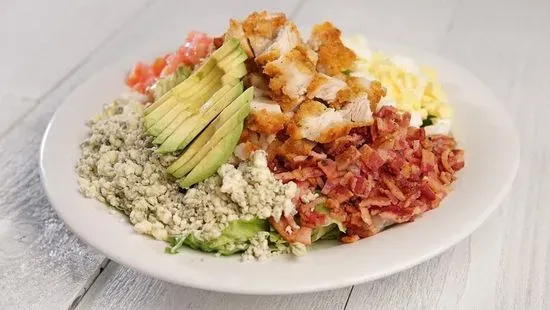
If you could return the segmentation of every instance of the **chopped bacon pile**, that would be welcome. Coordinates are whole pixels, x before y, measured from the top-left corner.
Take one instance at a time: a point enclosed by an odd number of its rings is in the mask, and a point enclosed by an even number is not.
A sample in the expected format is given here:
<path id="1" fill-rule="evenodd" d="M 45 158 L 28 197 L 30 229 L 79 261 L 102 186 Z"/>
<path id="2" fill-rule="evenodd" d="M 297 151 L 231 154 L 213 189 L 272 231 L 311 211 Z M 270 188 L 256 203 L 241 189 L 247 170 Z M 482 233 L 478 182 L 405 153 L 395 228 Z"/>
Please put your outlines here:
<path id="1" fill-rule="evenodd" d="M 414 221 L 415 217 L 438 206 L 441 200 L 449 193 L 451 184 L 456 178 L 454 173 L 464 167 L 464 152 L 456 147 L 456 142 L 453 137 L 440 135 L 427 137 L 423 128 L 409 127 L 410 113 L 400 114 L 394 107 L 384 107 L 374 115 L 373 125 L 353 129 L 350 134 L 325 144 L 307 144 L 310 148 L 296 147 L 301 153 L 287 156 L 272 151 L 270 155 L 270 167 L 283 182 L 293 181 L 298 184 L 302 194 L 308 191 L 319 190 L 327 198 L 319 198 L 315 203 L 323 201 L 330 212 L 331 217 L 344 223 L 347 230 L 341 241 L 346 243 L 374 235 L 392 224 Z M 324 223 L 323 215 L 312 211 L 311 203 L 305 204 L 296 198 L 299 222 L 302 226 L 311 228 Z M 282 145 L 296 144 L 288 141 L 273 142 Z"/>

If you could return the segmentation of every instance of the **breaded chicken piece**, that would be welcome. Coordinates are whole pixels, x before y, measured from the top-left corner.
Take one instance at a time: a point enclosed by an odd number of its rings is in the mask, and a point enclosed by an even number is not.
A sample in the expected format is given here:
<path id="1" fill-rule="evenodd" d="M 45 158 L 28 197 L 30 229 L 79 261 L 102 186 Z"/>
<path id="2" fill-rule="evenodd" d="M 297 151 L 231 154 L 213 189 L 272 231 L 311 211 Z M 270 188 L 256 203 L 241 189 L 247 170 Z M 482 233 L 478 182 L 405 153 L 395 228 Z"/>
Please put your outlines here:
<path id="1" fill-rule="evenodd" d="M 243 78 L 244 84 L 247 88 L 252 86 L 256 89 L 254 90 L 260 90 L 265 93 L 268 92 L 270 93 L 271 91 L 269 87 L 269 78 L 263 74 L 262 73 L 258 73 L 252 72 L 254 73 L 249 73 Z"/>
<path id="2" fill-rule="evenodd" d="M 363 126 L 370 125 L 373 121 L 373 113 L 371 107 L 371 103 L 368 98 L 368 94 L 366 92 L 358 96 L 357 96 L 343 107 L 342 111 L 345 118 L 355 123 L 360 123 L 354 126 Z"/>
<path id="3" fill-rule="evenodd" d="M 335 100 L 337 96 L 338 92 L 348 87 L 345 81 L 332 77 L 322 73 L 318 73 L 308 87 L 307 96 L 310 99 L 316 98 L 324 101 L 329 103 Z"/>
<path id="4" fill-rule="evenodd" d="M 251 130 L 266 135 L 275 134 L 284 129 L 288 119 L 286 115 L 282 113 L 281 108 L 279 105 L 266 98 L 254 98 L 251 103 L 251 112 L 247 118 L 246 127 Z"/>
<path id="5" fill-rule="evenodd" d="M 281 28 L 288 20 L 285 14 L 281 13 L 274 13 L 272 14 L 265 11 L 255 12 L 249 15 L 242 23 L 245 36 L 246 36 L 255 55 L 260 55 L 265 51 L 275 38 Z"/>
<path id="6" fill-rule="evenodd" d="M 268 135 L 275 134 L 284 129 L 286 123 L 288 119 L 286 115 L 282 113 L 275 113 L 264 110 L 258 111 L 252 111 L 247 118 L 246 126 L 251 130 L 255 131 L 262 134 Z"/>
<path id="7" fill-rule="evenodd" d="M 232 19 L 230 19 L 230 24 L 228 29 L 226 33 L 225 32 L 225 37 L 226 41 L 229 37 L 232 37 L 238 40 L 239 40 L 241 46 L 248 56 L 249 57 L 254 57 L 253 51 L 252 50 L 245 35 L 242 25 L 239 21 Z"/>
<path id="8" fill-rule="evenodd" d="M 302 46 L 297 46 L 280 58 L 274 61 L 267 63 L 264 68 L 264 72 L 270 79 L 269 86 L 273 93 L 273 99 L 282 106 L 283 112 L 291 111 L 303 101 L 307 88 L 315 75 L 314 65 L 308 57 L 307 52 Z"/>
<path id="9" fill-rule="evenodd" d="M 335 100 L 330 105 L 336 108 L 340 109 L 349 102 L 355 101 L 356 98 L 364 96 L 366 93 L 368 99 L 370 103 L 371 110 L 375 111 L 377 106 L 380 101 L 386 94 L 386 90 L 379 81 L 371 81 L 367 79 L 363 78 L 353 77 L 348 77 L 346 81 L 349 87 L 338 92 Z"/>
<path id="10" fill-rule="evenodd" d="M 299 44 L 301 44 L 301 40 L 299 32 L 295 24 L 289 21 L 279 30 L 276 38 L 268 48 L 261 54 L 256 56 L 255 61 L 260 65 L 264 65 L 269 62 L 277 59 L 291 50 Z"/>
<path id="11" fill-rule="evenodd" d="M 309 155 L 315 146 L 314 142 L 303 139 L 295 139 L 289 138 L 284 141 L 278 140 L 274 140 L 269 146 L 267 150 L 268 156 L 268 162 L 272 162 L 275 158 L 275 157 L 280 156 L 290 161 L 297 156 L 305 156 Z"/>
<path id="12" fill-rule="evenodd" d="M 341 31 L 337 28 L 331 23 L 327 21 L 316 25 L 315 25 L 312 30 L 308 43 L 314 51 L 318 51 L 322 44 L 324 44 L 327 42 L 337 42 L 337 41 L 341 42 Z"/>
<path id="13" fill-rule="evenodd" d="M 314 26 L 308 43 L 318 54 L 318 61 L 316 67 L 319 72 L 332 76 L 336 76 L 341 75 L 343 71 L 349 70 L 356 59 L 355 53 L 344 45 L 341 40 L 341 32 L 329 22 L 325 22 Z"/>
<path id="14" fill-rule="evenodd" d="M 323 104 L 317 101 L 309 100 L 300 105 L 293 118 L 289 123 L 287 127 L 287 132 L 292 139 L 300 139 L 304 138 L 309 140 L 323 143 L 327 143 L 337 138 L 347 134 L 354 126 L 350 121 L 346 119 L 345 114 L 339 111 L 327 107 Z"/>

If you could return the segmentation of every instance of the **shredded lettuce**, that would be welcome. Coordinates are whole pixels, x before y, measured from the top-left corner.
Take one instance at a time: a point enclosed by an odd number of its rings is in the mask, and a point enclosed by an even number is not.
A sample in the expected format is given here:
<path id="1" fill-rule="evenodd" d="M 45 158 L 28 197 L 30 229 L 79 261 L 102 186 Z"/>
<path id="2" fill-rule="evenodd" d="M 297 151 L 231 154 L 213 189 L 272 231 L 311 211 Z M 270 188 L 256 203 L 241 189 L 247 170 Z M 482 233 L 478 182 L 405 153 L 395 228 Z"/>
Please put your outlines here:
<path id="1" fill-rule="evenodd" d="M 329 215 L 329 211 L 324 204 L 317 204 L 315 207 L 315 211 L 326 216 L 328 220 L 324 226 L 317 227 L 313 229 L 311 239 L 313 243 L 319 240 L 333 240 L 338 238 L 342 233 L 346 231 L 346 229 L 343 223 L 333 218 Z"/>
<path id="2" fill-rule="evenodd" d="M 421 127 L 424 127 L 429 126 L 434 124 L 433 120 L 437 117 L 436 116 L 430 115 L 429 114 L 427 118 L 423 120 Z"/>
<path id="3" fill-rule="evenodd" d="M 213 240 L 205 241 L 198 238 L 192 234 L 185 236 L 171 236 L 168 240 L 169 245 L 165 250 L 166 253 L 175 254 L 179 252 L 184 246 L 197 250 L 210 253 L 218 253 L 222 255 L 231 255 L 236 253 L 245 251 L 249 245 L 249 240 L 261 231 L 269 231 L 269 224 L 266 220 L 254 219 L 249 221 L 239 220 L 230 222 L 219 237 Z M 277 242 L 272 243 L 277 244 Z"/>

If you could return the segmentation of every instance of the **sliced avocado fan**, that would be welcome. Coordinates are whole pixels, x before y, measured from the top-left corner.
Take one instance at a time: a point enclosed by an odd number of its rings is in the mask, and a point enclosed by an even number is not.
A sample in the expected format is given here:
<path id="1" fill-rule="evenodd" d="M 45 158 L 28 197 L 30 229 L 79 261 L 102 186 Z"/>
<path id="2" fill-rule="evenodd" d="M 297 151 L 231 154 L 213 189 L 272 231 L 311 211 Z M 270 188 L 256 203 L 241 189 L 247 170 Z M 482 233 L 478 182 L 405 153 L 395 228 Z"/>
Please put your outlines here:
<path id="1" fill-rule="evenodd" d="M 246 117 L 250 112 L 250 103 L 253 97 L 254 89 L 250 87 L 221 112 L 217 118 L 212 122 L 172 165 L 168 167 L 167 171 L 177 178 L 181 178 L 195 167 L 202 158 L 226 136 L 230 132 L 239 124 L 243 122 Z"/>
<path id="2" fill-rule="evenodd" d="M 235 128 L 214 147 L 207 154 L 191 171 L 185 178 L 179 181 L 179 186 L 185 189 L 204 180 L 216 172 L 218 168 L 228 160 L 237 144 L 243 129 L 243 123 L 241 123 Z"/>
<path id="3" fill-rule="evenodd" d="M 171 89 L 188 78 L 191 73 L 190 68 L 185 65 L 181 65 L 171 74 L 163 77 L 158 80 L 155 84 L 153 88 L 153 96 L 157 101 L 163 95 Z"/>
<path id="4" fill-rule="evenodd" d="M 189 143 L 183 143 L 192 140 L 214 117 L 237 97 L 242 91 L 242 83 L 239 84 L 234 86 L 228 85 L 223 87 L 213 95 L 211 99 L 206 103 L 204 104 L 190 116 L 183 120 L 172 133 L 168 134 L 166 138 L 162 141 L 158 137 L 154 140 L 163 144 L 157 149 L 156 153 L 167 153 L 182 149 Z"/>
<path id="5" fill-rule="evenodd" d="M 214 68 L 205 76 L 201 78 L 199 82 L 184 91 L 169 98 L 161 105 L 144 117 L 145 125 L 148 128 L 154 125 L 166 115 L 170 115 L 178 112 L 174 111 L 178 106 L 185 105 L 189 98 L 198 97 L 202 96 L 206 91 L 210 90 L 213 85 L 220 84 L 223 71 L 218 68 Z M 195 77 L 191 77 L 186 80 L 195 79 Z"/>
<path id="6" fill-rule="evenodd" d="M 213 79 L 207 82 L 201 89 L 191 96 L 178 102 L 174 100 L 174 105 L 171 110 L 165 113 L 162 117 L 158 118 L 157 112 L 161 112 L 165 107 L 169 108 L 168 104 L 158 108 L 157 110 L 144 117 L 145 125 L 150 135 L 157 136 L 166 128 L 171 124 L 182 111 L 186 110 L 194 112 L 204 104 L 212 94 L 220 90 L 221 84 L 218 78 Z"/>
<path id="7" fill-rule="evenodd" d="M 197 69 L 192 73 L 190 77 L 177 85 L 163 95 L 151 105 L 145 109 L 145 115 L 150 113 L 170 98 L 189 89 L 196 83 L 200 82 L 203 76 L 204 76 L 214 68 L 216 67 L 216 63 L 232 53 L 236 49 L 240 47 L 239 41 L 233 38 L 228 38 L 218 50 L 214 51 L 210 58 L 206 61 Z"/>
<path id="8" fill-rule="evenodd" d="M 178 147 L 178 149 L 183 149 L 215 118 L 229 105 L 238 97 L 243 93 L 243 84 L 244 83 L 240 82 L 233 86 L 231 90 L 224 95 L 221 99 L 213 103 L 210 107 L 204 106 L 198 112 L 201 116 L 199 121 L 195 125 L 193 129 L 181 143 Z"/>

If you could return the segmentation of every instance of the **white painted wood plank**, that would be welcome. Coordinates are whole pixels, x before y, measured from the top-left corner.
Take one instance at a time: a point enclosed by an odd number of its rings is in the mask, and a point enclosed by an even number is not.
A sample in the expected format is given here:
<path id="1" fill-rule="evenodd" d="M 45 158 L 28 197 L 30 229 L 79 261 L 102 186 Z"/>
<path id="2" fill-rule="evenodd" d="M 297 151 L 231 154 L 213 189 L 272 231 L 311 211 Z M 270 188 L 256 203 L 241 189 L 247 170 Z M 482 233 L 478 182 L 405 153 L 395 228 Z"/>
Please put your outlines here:
<path id="1" fill-rule="evenodd" d="M 151 278 L 112 262 L 107 267 L 87 293 L 76 309 L 80 310 L 89 309 L 140 309 L 144 310 L 151 309 L 185 309 L 190 310 L 199 309 L 218 310 L 263 309 L 267 310 L 274 309 L 301 309 L 322 310 L 343 309 L 349 293 L 349 289 L 343 289 L 325 292 L 321 294 L 308 294 L 284 296 L 253 296 L 217 293 L 177 286 Z"/>
<path id="2" fill-rule="evenodd" d="M 548 171 L 550 141 L 546 138 L 550 125 L 546 119 L 550 109 L 546 103 L 550 100 L 550 80 L 546 78 L 550 65 L 547 56 L 550 52 L 550 36 L 541 29 L 550 29 L 550 3 L 543 1 L 522 2 L 518 1 L 461 1 L 455 11 L 441 42 L 440 53 L 469 69 L 480 78 L 501 98 L 514 119 L 522 139 L 522 161 L 519 174 L 511 194 L 496 214 L 467 240 L 441 256 L 413 269 L 379 281 L 354 287 L 347 309 L 547 309 L 550 305 L 550 268 L 548 263 L 549 231 L 547 220 L 550 214 L 545 202 L 550 198 L 550 181 Z"/>
<path id="3" fill-rule="evenodd" d="M 311 26 L 326 20 L 330 21 L 340 28 L 344 34 L 363 34 L 369 38 L 415 46 L 432 51 L 436 51 L 446 31 L 447 26 L 452 17 L 456 1 L 424 0 L 409 1 L 399 0 L 375 1 L 349 0 L 344 2 L 325 0 L 311 0 L 306 2 L 295 19 L 303 31 L 303 36 L 308 37 Z"/>
<path id="4" fill-rule="evenodd" d="M 48 121 L 60 99 L 55 93 L 49 99 L 43 102 L 27 117 L 0 140 L 0 205 L 0 280 L 0 309 L 67 309 L 92 281 L 98 273 L 104 258 L 74 236 L 57 217 L 48 202 L 39 180 L 38 154 L 40 142 Z"/>
<path id="5" fill-rule="evenodd" d="M 179 42 L 174 42 L 174 37 L 183 38 L 192 25 L 196 25 L 199 29 L 223 31 L 229 16 L 246 14 L 251 10 L 265 7 L 269 9 L 281 9 L 289 14 L 298 1 L 286 2 L 283 9 L 280 4 L 245 1 L 234 3 L 226 9 L 232 15 L 203 14 L 199 17 L 192 15 L 197 11 L 205 10 L 208 4 L 190 5 L 174 1 L 173 5 L 166 2 L 152 8 L 152 15 L 146 14 L 138 16 L 137 21 L 124 28 L 132 30 L 114 38 L 109 45 L 102 49 L 73 74 L 28 117 L 24 119 L 22 124 L 11 132 L 0 142 L 0 146 L 6 149 L 8 144 L 16 144 L 15 151 L 21 151 L 29 156 L 19 156 L 15 153 L 1 152 L 7 158 L 0 158 L 0 163 L 8 163 L 10 168 L 6 173 L 13 173 L 18 165 L 29 161 L 28 169 L 21 169 L 22 176 L 26 176 L 24 181 L 13 180 L 19 185 L 15 187 L 10 183 L 0 189 L 4 199 L 0 204 L 7 210 L 11 210 L 24 204 L 33 210 L 33 214 L 49 219 L 51 229 L 43 232 L 38 224 L 31 225 L 39 230 L 32 235 L 44 235 L 48 237 L 27 246 L 32 249 L 39 244 L 44 244 L 35 251 L 27 251 L 27 256 L 19 255 L 19 260 L 2 261 L 3 268 L 0 274 L 1 290 L 5 292 L 12 292 L 0 302 L 0 308 L 29 308 L 56 309 L 67 307 L 92 280 L 103 258 L 81 243 L 64 228 L 47 204 L 41 189 L 37 184 L 35 160 L 39 139 L 49 118 L 61 100 L 72 89 L 103 65 L 128 52 L 139 55 L 150 50 L 141 48 L 148 44 L 151 50 L 158 50 L 156 40 L 164 40 L 177 47 Z M 189 290 L 162 282 L 163 290 L 173 290 L 176 297 L 198 306 L 206 303 L 208 309 L 223 308 L 229 298 L 233 308 L 251 305 L 262 306 L 265 302 L 299 309 L 302 304 L 309 303 L 314 308 L 343 308 L 348 294 L 348 290 L 341 290 L 334 293 L 313 294 L 288 298 L 271 297 L 263 299 L 247 296 L 235 296 L 210 293 L 197 290 Z M 23 193 L 20 199 L 24 201 L 16 205 L 9 203 L 17 193 L 21 194 L 25 185 L 30 193 L 35 193 L 41 199 L 35 204 L 26 204 L 28 195 Z M 113 304 L 109 296 L 99 296 L 92 301 L 101 303 L 102 307 L 126 308 L 125 304 Z M 161 282 L 147 278 L 140 282 L 150 285 L 136 287 L 136 296 L 155 287 Z M 14 240 L 18 237 L 12 221 L 4 225 L 3 238 Z M 2 243 L 2 252 L 21 251 L 12 243 Z M 112 284 L 120 283 L 118 278 L 109 277 L 109 272 L 100 278 Z M 29 216 L 25 213 L 13 215 L 21 222 L 30 221 Z M 133 271 L 112 263 L 111 266 L 126 274 Z M 158 20 L 158 16 L 167 16 L 158 23 L 158 28 L 150 27 Z M 117 286 L 115 292 L 123 293 L 128 291 L 123 287 Z M 134 301 L 137 309 L 143 307 L 139 298 Z M 92 289 L 103 291 L 107 286 L 97 285 Z M 52 247 L 48 246 L 55 239 L 60 238 L 60 243 L 55 243 Z M 146 300 L 154 305 L 155 299 L 150 296 Z M 145 37 L 145 41 L 136 40 L 136 36 Z M 49 292 L 53 286 L 53 296 L 42 292 Z M 29 179 L 34 179 L 34 183 L 25 182 Z M 47 286 L 52 281 L 58 284 Z M 51 265 L 60 267 L 51 269 Z M 67 261 L 58 262 L 61 258 Z M 86 307 L 87 303 L 83 303 L 82 307 Z M 28 287 L 25 283 L 33 284 Z"/>
<path id="6" fill-rule="evenodd" d="M 548 2 L 492 1 L 482 3 L 478 1 L 461 2 L 455 11 L 453 3 L 432 3 L 443 15 L 428 23 L 428 14 L 416 11 L 391 13 L 391 8 L 424 9 L 432 2 L 422 1 L 424 7 L 394 1 L 370 4 L 367 25 L 365 33 L 382 36 L 387 32 L 388 39 L 417 45 L 443 54 L 471 70 L 480 77 L 504 100 L 522 134 L 522 166 L 513 193 L 498 213 L 468 240 L 427 263 L 394 276 L 355 288 L 348 304 L 349 309 L 375 308 L 380 309 L 416 308 L 431 309 L 535 309 L 550 308 L 550 265 L 546 263 L 550 241 L 547 221 L 550 211 L 544 204 L 550 194 L 550 183 L 548 178 L 549 144 L 545 134 L 550 131 L 545 119 L 548 114 L 549 88 L 548 81 L 550 45 L 545 29 L 550 29 Z M 153 15 L 140 16 L 96 54 L 26 119 L 21 128 L 16 128 L 0 141 L 0 162 L 2 179 L 8 181 L 0 185 L 0 210 L 4 216 L 0 226 L 0 291 L 5 292 L 0 299 L 0 309 L 32 308 L 49 309 L 66 308 L 94 273 L 102 259 L 65 230 L 49 208 L 37 181 L 35 161 L 39 137 L 55 107 L 68 91 L 100 67 L 125 54 L 138 55 L 155 49 L 160 43 L 178 45 L 173 39 L 175 34 L 188 32 L 191 23 L 221 32 L 228 18 L 213 13 L 201 22 L 168 18 L 157 21 L 163 9 L 172 17 L 183 11 L 168 12 L 169 3 L 163 2 L 163 6 L 152 6 Z M 160 305 L 178 307 L 202 305 L 204 309 L 229 308 L 262 308 L 274 303 L 280 308 L 301 309 L 313 301 L 318 308 L 341 309 L 342 292 L 323 294 L 261 298 L 210 293 L 177 287 L 139 275 L 112 262 L 81 303 L 81 308 L 148 308 L 160 299 Z M 306 5 L 298 18 L 301 24 L 307 21 L 306 15 L 312 22 L 337 16 L 339 23 L 352 28 L 366 10 L 342 8 L 349 13 L 337 13 L 343 6 L 315 1 L 316 10 Z M 397 17 L 383 30 L 387 16 L 397 13 Z M 162 24 L 154 37 L 157 26 L 145 29 L 146 24 Z M 492 21 L 488 23 L 486 14 L 491 13 Z M 326 12 L 320 9 L 326 5 L 331 9 Z M 268 4 L 257 1 L 258 8 Z M 141 280 L 148 284 L 133 283 Z M 327 303 L 332 297 L 334 304 Z"/>
<path id="7" fill-rule="evenodd" d="M 15 125 L 20 118 L 24 116 L 25 112 L 36 104 L 36 101 L 28 98 L 23 98 L 9 94 L 4 95 L 0 94 L 0 107 L 4 113 L 0 113 L 0 137 L 7 131 L 11 129 Z"/>
<path id="8" fill-rule="evenodd" d="M 0 50 L 0 62 L 2 66 L 0 73 L 0 93 L 10 92 L 16 95 L 37 99 L 55 85 L 64 76 L 82 61 L 129 18 L 135 14 L 148 0 L 127 0 L 113 1 L 105 0 L 93 1 L 71 0 L 37 1 L 23 0 L 21 1 L 1 1 L 0 6 L 0 36 L 2 43 Z"/>
<path id="9" fill-rule="evenodd" d="M 2 67 L 0 74 L 0 88 L 8 90 L 8 95 L 0 96 L 2 111 L 0 129 L 0 182 L 0 289 L 0 309 L 66 309 L 78 298 L 93 281 L 106 260 L 68 231 L 52 210 L 39 183 L 37 160 L 39 145 L 46 126 L 56 107 L 76 82 L 67 83 L 38 104 L 31 98 L 37 98 L 77 64 L 89 52 L 95 48 L 139 8 L 144 1 L 136 1 L 126 7 L 112 5 L 110 13 L 99 1 L 97 5 L 73 2 L 69 3 L 58 2 L 46 4 L 21 2 L 1 2 L 0 7 L 0 36 L 3 40 L 0 56 Z M 60 51 L 58 58 L 52 57 L 52 51 Z M 61 25 L 68 29 L 64 32 L 57 31 Z M 93 25 L 97 31 L 91 31 Z"/>
<path id="10" fill-rule="evenodd" d="M 139 274 L 132 270 L 110 261 L 109 266 L 93 285 L 79 304 L 79 309 L 107 309 L 130 308 L 140 309 L 181 307 L 187 309 L 185 304 L 194 309 L 240 309 L 274 307 L 273 309 L 301 309 L 311 304 L 312 309 L 342 309 L 345 303 L 350 289 L 345 289 L 334 292 L 293 296 L 267 297 L 242 296 L 226 294 L 212 293 L 171 285 Z M 242 1 L 236 1 L 219 3 L 216 12 L 204 10 L 204 2 L 183 3 L 176 1 L 156 3 L 150 7 L 146 16 L 140 16 L 102 49 L 85 65 L 79 71 L 79 76 L 85 76 L 94 72 L 98 67 L 106 65 L 120 57 L 133 57 L 137 60 L 140 56 L 149 54 L 153 51 L 162 52 L 159 47 L 177 47 L 185 37 L 186 33 L 191 30 L 201 30 L 214 34 L 223 33 L 227 26 L 229 17 L 242 18 L 252 11 L 261 9 L 282 11 L 290 14 L 299 1 L 287 1 L 280 3 L 261 1 Z M 187 18 L 194 18 L 191 12 L 204 12 L 201 18 L 191 21 Z M 165 15 L 161 21 L 155 16 Z"/>

